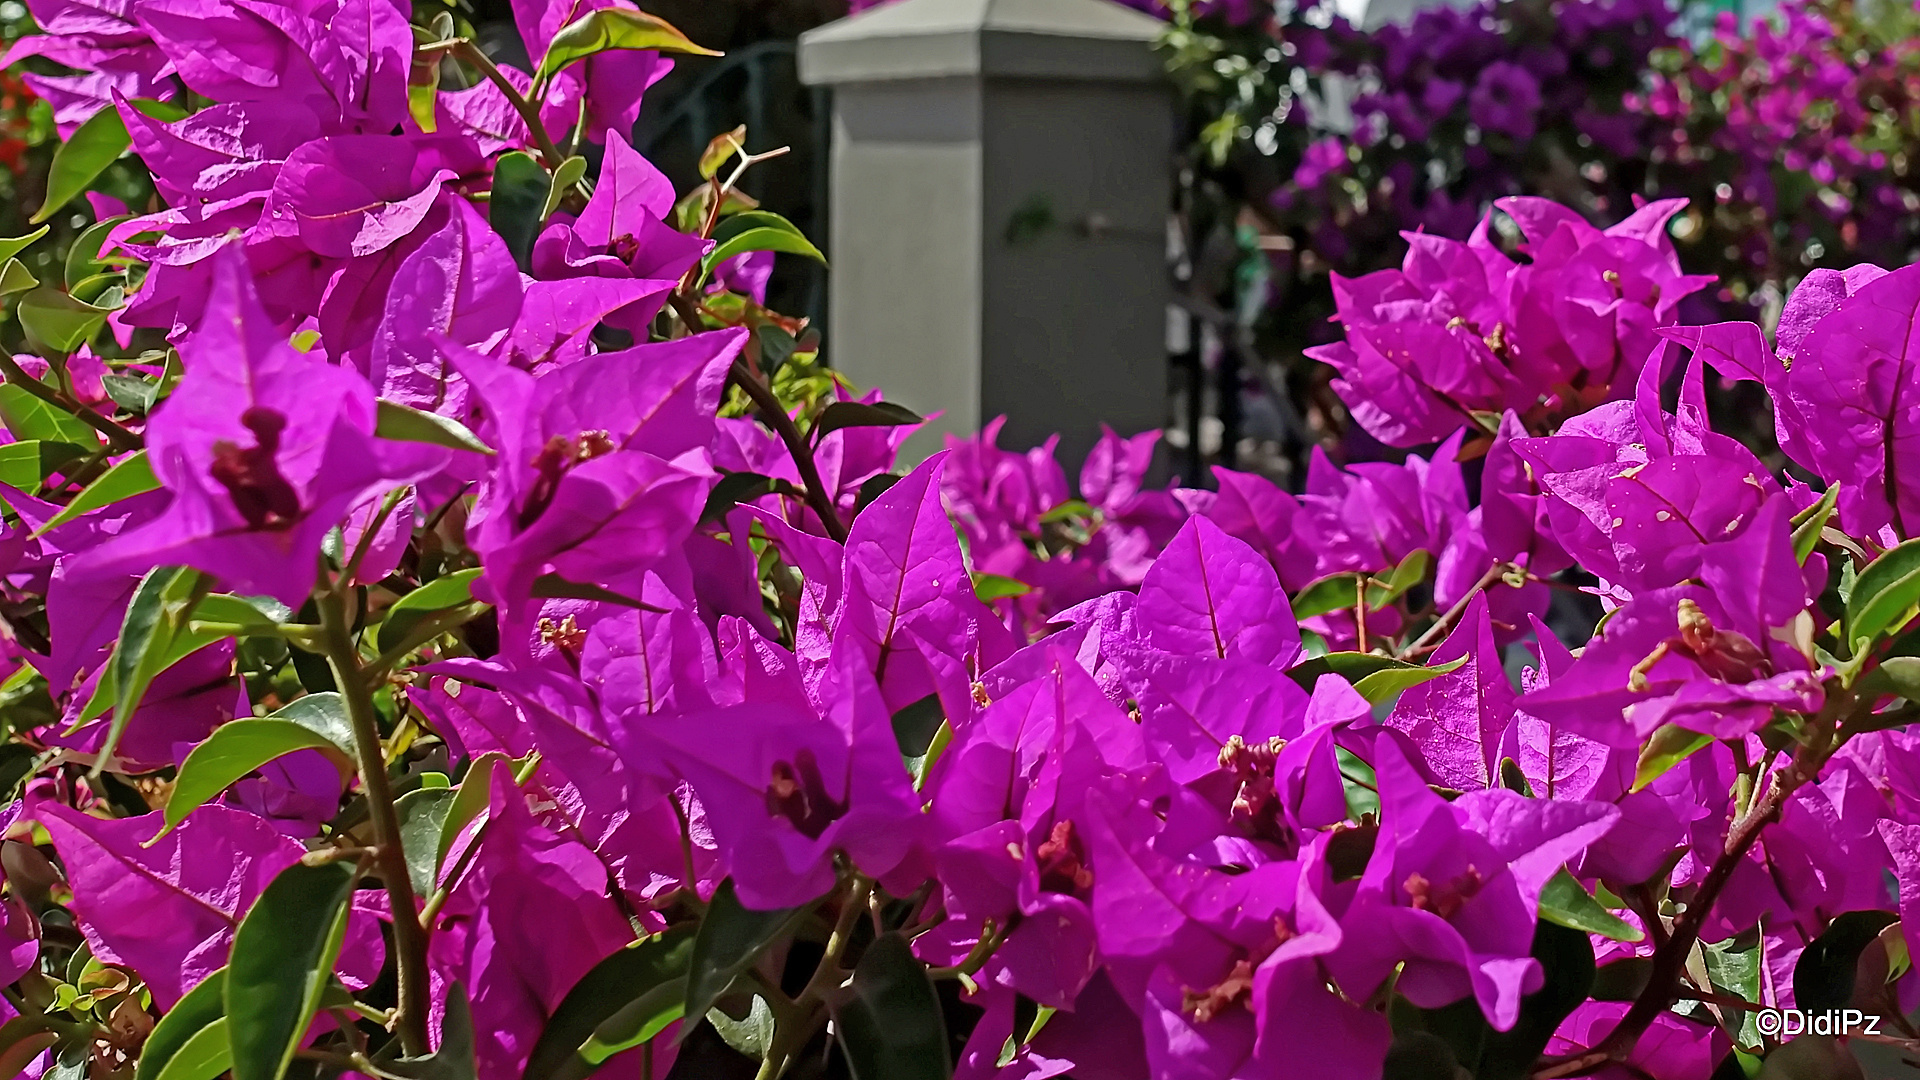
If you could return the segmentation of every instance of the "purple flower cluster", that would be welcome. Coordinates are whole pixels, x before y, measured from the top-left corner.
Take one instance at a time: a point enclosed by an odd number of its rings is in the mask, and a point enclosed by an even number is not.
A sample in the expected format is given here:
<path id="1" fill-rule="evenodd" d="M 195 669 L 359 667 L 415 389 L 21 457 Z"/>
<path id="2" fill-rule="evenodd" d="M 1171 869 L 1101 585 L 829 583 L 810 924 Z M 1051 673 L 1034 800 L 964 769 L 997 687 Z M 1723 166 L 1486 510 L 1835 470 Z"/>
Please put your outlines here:
<path id="1" fill-rule="evenodd" d="M 1550 200 L 1523 196 L 1499 201 L 1527 239 L 1525 263 L 1510 260 L 1491 241 L 1489 216 L 1465 243 L 1427 234 L 1408 234 L 1409 252 L 1401 270 L 1382 270 L 1351 280 L 1334 275 L 1334 295 L 1347 340 L 1308 350 L 1340 373 L 1334 384 L 1363 428 L 1388 445 L 1411 446 L 1440 440 L 1466 424 L 1490 427 L 1501 412 L 1511 410 L 1534 428 L 1627 392 L 1663 326 L 1673 323 L 1678 303 L 1713 279 L 1682 274 L 1666 229 L 1684 200 L 1653 202 L 1604 232 Z"/>
<path id="2" fill-rule="evenodd" d="M 738 132 L 715 141 L 702 183 L 682 193 L 622 138 L 663 51 L 699 52 L 666 23 L 618 3 L 516 8 L 536 73 L 500 70 L 446 17 L 417 28 L 391 6 L 292 8 L 251 0 L 135 0 L 109 32 L 77 15 L 35 47 L 94 76 L 157 49 L 179 116 L 113 85 L 79 126 L 120 121 L 160 200 L 140 216 L 95 225 L 64 281 L 19 286 L 20 263 L 0 266 L 38 357 L 0 355 L 0 658 L 16 798 L 0 814 L 5 1057 L 38 1078 L 124 1071 L 280 1080 L 295 1061 L 330 1075 L 472 1078 L 701 1075 L 716 1054 L 749 1055 L 762 1076 L 1196 1078 L 1592 1075 L 1700 1080 L 1738 1068 L 1784 1070 L 1833 1044 L 1781 1042 L 1746 1021 L 1759 1007 L 1871 1011 L 1912 1048 L 1908 916 L 1920 918 L 1920 747 L 1906 727 L 1917 715 L 1920 267 L 1809 275 L 1768 340 L 1754 324 L 1680 325 L 1673 305 L 1705 282 L 1679 272 L 1658 202 L 1608 231 L 1541 199 L 1506 202 L 1525 252 L 1416 234 L 1404 267 L 1341 282 L 1340 393 L 1376 436 L 1432 452 L 1343 467 L 1316 453 L 1299 494 L 1223 469 L 1211 491 L 1152 487 L 1154 435 L 1105 433 L 1072 487 L 1049 447 L 1001 449 L 996 426 L 916 463 L 897 460 L 918 416 L 819 371 L 817 335 L 762 303 L 768 259 L 814 249 L 737 187 L 755 157 Z M 1707 368 L 1768 396 L 1791 479 L 1709 423 Z M 1510 124 L 1551 81 L 1485 58 L 1457 104 Z M 1595 593 L 1608 616 L 1574 651 L 1542 623 L 1553 589 Z M 560 146 L 604 142 L 598 175 Z"/>
<path id="3" fill-rule="evenodd" d="M 1743 244 L 1742 256 L 1780 274 L 1810 264 L 1844 265 L 1855 260 L 1905 261 L 1915 239 L 1911 219 L 1920 199 L 1900 162 L 1917 136 L 1910 114 L 1920 91 L 1920 51 L 1914 47 L 1915 13 L 1898 7 L 1875 15 L 1862 6 L 1830 0 L 1791 0 L 1771 18 L 1744 29 L 1724 14 L 1709 41 L 1679 62 L 1654 70 L 1649 86 L 1626 99 L 1627 107 L 1655 116 L 1660 127 L 1644 151 L 1656 165 L 1676 173 L 1708 173 L 1723 214 L 1730 218 L 1758 211 L 1789 226 L 1779 239 Z M 1839 263 L 1821 257 L 1844 252 Z"/>
<path id="4" fill-rule="evenodd" d="M 1651 51 L 1675 44 L 1668 32 L 1674 16 L 1662 0 L 1601 0 L 1548 6 L 1510 0 L 1492 0 L 1466 8 L 1441 5 L 1422 9 L 1405 25 L 1390 24 L 1364 35 L 1339 22 L 1324 31 L 1305 24 L 1287 26 L 1279 37 L 1295 43 L 1300 65 L 1344 73 L 1361 91 L 1352 99 L 1353 130 L 1330 138 L 1332 149 L 1354 148 L 1350 162 L 1326 148 L 1317 157 L 1303 158 L 1273 199 L 1291 218 L 1341 217 L 1359 185 L 1371 213 L 1391 216 L 1403 227 L 1459 237 L 1467 233 L 1481 209 L 1499 197 L 1529 191 L 1536 136 L 1601 148 L 1617 156 L 1637 153 L 1648 122 L 1620 105 L 1619 93 L 1635 88 Z M 1324 256 L 1336 266 L 1349 263 L 1345 252 L 1330 249 Z M 1591 151 L 1568 146 L 1578 161 Z"/>

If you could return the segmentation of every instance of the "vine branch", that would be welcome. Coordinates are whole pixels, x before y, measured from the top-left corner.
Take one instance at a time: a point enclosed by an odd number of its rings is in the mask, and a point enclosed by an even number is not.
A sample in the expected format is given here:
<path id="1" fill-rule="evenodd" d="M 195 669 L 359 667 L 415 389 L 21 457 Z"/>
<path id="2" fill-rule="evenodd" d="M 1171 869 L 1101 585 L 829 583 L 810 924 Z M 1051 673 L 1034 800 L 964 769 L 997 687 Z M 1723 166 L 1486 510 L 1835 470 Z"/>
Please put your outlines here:
<path id="1" fill-rule="evenodd" d="M 346 578 L 341 579 L 319 597 L 324 649 L 353 729 L 356 754 L 374 835 L 378 869 L 392 908 L 398 1003 L 394 1016 L 396 1033 L 409 1057 L 430 1053 L 427 1029 L 429 1007 L 425 933 L 416 915 L 416 904 L 401 839 L 397 810 L 388 776 L 373 702 L 348 623 Z"/>
<path id="2" fill-rule="evenodd" d="M 13 358 L 0 351 L 0 373 L 4 373 L 6 382 L 19 387 L 30 395 L 75 417 L 104 436 L 116 452 L 132 452 L 144 448 L 144 439 L 82 403 L 70 399 L 63 394 L 27 373 Z"/>

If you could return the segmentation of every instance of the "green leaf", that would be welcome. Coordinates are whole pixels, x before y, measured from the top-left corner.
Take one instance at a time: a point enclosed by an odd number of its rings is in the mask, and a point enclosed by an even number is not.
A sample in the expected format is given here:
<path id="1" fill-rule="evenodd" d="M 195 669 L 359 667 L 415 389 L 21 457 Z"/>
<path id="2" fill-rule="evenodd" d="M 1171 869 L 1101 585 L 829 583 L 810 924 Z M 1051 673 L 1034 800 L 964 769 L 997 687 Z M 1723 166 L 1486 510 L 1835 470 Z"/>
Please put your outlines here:
<path id="1" fill-rule="evenodd" d="M 769 493 L 772 489 L 772 479 L 761 474 L 743 471 L 724 474 L 713 488 L 702 511 L 700 520 L 702 524 L 721 520 L 738 504 L 755 500 Z"/>
<path id="2" fill-rule="evenodd" d="M 779 214 L 762 210 L 747 210 L 726 218 L 717 225 L 710 238 L 718 245 L 754 228 L 766 228 L 789 233 L 795 236 L 804 238 L 804 233 L 788 219 Z"/>
<path id="3" fill-rule="evenodd" d="M 1530 798 L 1537 797 L 1530 782 L 1515 759 L 1509 756 L 1502 758 L 1499 771 L 1500 786 Z"/>
<path id="4" fill-rule="evenodd" d="M 1562 867 L 1546 884 L 1540 896 L 1539 909 L 1540 917 L 1558 925 L 1624 942 L 1636 942 L 1644 939 L 1644 932 L 1619 917 L 1599 903 L 1566 868 Z"/>
<path id="5" fill-rule="evenodd" d="M 449 788 L 420 788 L 400 796 L 395 806 L 399 821 L 402 848 L 405 853 L 409 876 L 416 895 L 429 897 L 437 887 L 439 874 L 438 845 L 449 812 L 459 793 Z"/>
<path id="6" fill-rule="evenodd" d="M 702 180 L 711 180 L 721 167 L 736 154 L 743 150 L 747 133 L 746 125 L 740 125 L 734 129 L 713 138 L 698 160 L 698 172 Z"/>
<path id="7" fill-rule="evenodd" d="M 1642 749 L 1639 757 L 1632 791 L 1638 791 L 1664 774 L 1684 759 L 1711 743 L 1713 737 L 1670 724 L 1658 728 Z"/>
<path id="8" fill-rule="evenodd" d="M 47 475 L 40 470 L 42 441 L 38 440 L 25 440 L 0 445 L 0 481 L 12 487 L 31 493 Z"/>
<path id="9" fill-rule="evenodd" d="M 282 1080 L 330 981 L 344 936 L 356 874 L 345 862 L 334 862 L 316 866 L 295 863 L 274 878 L 235 931 L 224 996 L 230 1025 L 233 1080 Z"/>
<path id="10" fill-rule="evenodd" d="M 451 986 L 446 1005 L 440 1048 L 430 1056 L 418 1058 L 401 1058 L 383 1067 L 386 1074 L 408 1080 L 477 1080 L 476 1045 L 469 997 L 463 984 L 456 981 Z"/>
<path id="11" fill-rule="evenodd" d="M 18 302 L 16 316 L 30 340 L 47 346 L 62 353 L 72 353 L 92 338 L 105 321 L 112 309 L 88 304 L 50 285 L 42 284 L 28 292 Z"/>
<path id="12" fill-rule="evenodd" d="M 44 479 L 66 464 L 86 454 L 86 449 L 71 443 L 30 439 L 0 445 L 0 481 L 26 492 L 33 492 Z"/>
<path id="13" fill-rule="evenodd" d="M 1440 1007 L 1418 1008 L 1405 1001 L 1388 1001 L 1396 1037 L 1389 1050 L 1381 1080 L 1452 1080 L 1460 1076 L 1475 1076 L 1492 1028 L 1474 1000 L 1470 997 Z M 1444 1071 L 1435 1071 L 1433 1066 L 1444 1062 Z"/>
<path id="14" fill-rule="evenodd" d="M 1612 961 L 1598 968 L 1595 974 L 1591 995 L 1595 1000 L 1610 1001 L 1633 1001 L 1639 997 L 1651 980 L 1653 972 L 1653 958 L 1634 956 Z"/>
<path id="15" fill-rule="evenodd" d="M 916 791 L 921 791 L 930 772 L 953 740 L 954 731 L 950 722 L 943 719 L 924 753 L 913 765 L 913 786 Z"/>
<path id="16" fill-rule="evenodd" d="M 517 264 L 524 272 L 529 267 L 531 249 L 543 223 L 542 210 L 546 203 L 551 187 L 549 173 L 530 155 L 520 150 L 501 155 L 496 161 L 488 211 L 490 225 L 506 244 Z"/>
<path id="17" fill-rule="evenodd" d="M 746 1015 L 736 1018 L 728 1013 L 725 1006 L 717 1006 L 709 1011 L 706 1018 L 720 1037 L 729 1047 L 753 1060 L 764 1061 L 773 1048 L 777 1025 L 766 997 L 757 993 L 749 997 Z"/>
<path id="18" fill-rule="evenodd" d="M 711 273 L 713 268 L 738 255 L 766 251 L 804 256 L 825 265 L 827 260 L 814 244 L 798 233 L 770 227 L 748 229 L 717 245 L 702 261 L 702 280 Z"/>
<path id="19" fill-rule="evenodd" d="M 939 998 L 923 964 L 915 957 L 904 935 L 890 932 L 877 938 L 859 959 L 849 986 L 850 996 L 840 1003 L 836 1011 L 836 1032 L 854 1080 L 945 1080 L 952 1075 L 947 1034 Z"/>
<path id="20" fill-rule="evenodd" d="M 806 906 L 765 912 L 748 910 L 740 904 L 730 878 L 723 881 L 715 893 L 695 935 L 687 976 L 685 1016 L 703 1017 L 737 977 L 755 962 L 764 950 L 785 935 L 807 910 Z"/>
<path id="21" fill-rule="evenodd" d="M 483 572 L 479 567 L 444 575 L 407 594 L 388 609 L 377 636 L 378 647 L 383 651 L 398 647 L 425 617 L 472 602 L 472 583 Z"/>
<path id="22" fill-rule="evenodd" d="M 455 792 L 455 797 L 448 807 L 437 844 L 434 861 L 435 866 L 443 865 L 448 854 L 461 833 L 469 824 L 489 807 L 494 768 L 509 760 L 498 751 L 487 751 L 475 758 Z"/>
<path id="23" fill-rule="evenodd" d="M 73 135 L 55 151 L 47 177 L 46 197 L 41 207 L 29 221 L 34 224 L 44 222 L 69 202 L 78 197 L 116 160 L 129 149 L 131 143 L 124 121 L 116 107 L 102 108 L 74 131 Z"/>
<path id="24" fill-rule="evenodd" d="M 1842 1010 L 1854 1004 L 1856 978 L 1862 953 L 1875 942 L 1882 930 L 1899 919 L 1890 911 L 1864 910 L 1847 912 L 1836 917 L 1822 934 L 1804 949 L 1795 965 L 1792 978 L 1795 1007 L 1811 1013 Z"/>
<path id="25" fill-rule="evenodd" d="M 1411 551 L 1384 579 L 1376 576 L 1368 582 L 1367 597 L 1370 610 L 1380 610 L 1401 596 L 1412 587 L 1425 579 L 1432 560 L 1431 554 L 1423 548 Z"/>
<path id="26" fill-rule="evenodd" d="M 1364 676 L 1353 684 L 1355 691 L 1372 704 L 1381 704 L 1404 690 L 1449 674 L 1463 665 L 1469 657 L 1463 656 L 1449 662 L 1433 666 L 1408 665 L 1403 667 L 1385 667 Z"/>
<path id="27" fill-rule="evenodd" d="M 1758 935 L 1743 935 L 1702 946 L 1702 956 L 1711 987 L 1716 990 L 1747 1001 L 1760 1002 L 1762 992 L 1761 969 L 1762 951 Z M 1755 1013 L 1723 1005 L 1721 1010 L 1729 1036 L 1741 1047 L 1756 1048 L 1762 1045 Z"/>
<path id="28" fill-rule="evenodd" d="M 799 347 L 797 340 L 783 328 L 770 322 L 754 328 L 754 336 L 759 352 L 759 365 L 762 372 L 769 380 L 773 379 L 778 371 L 790 360 Z"/>
<path id="29" fill-rule="evenodd" d="M 686 1001 L 686 978 L 694 952 L 696 932 L 684 924 L 631 944 L 598 963 L 571 988 L 556 1008 L 530 1054 L 523 1080 L 580 1080 L 616 1054 L 645 1043 L 681 1015 Z"/>
<path id="30" fill-rule="evenodd" d="M 99 440 L 93 430 L 75 416 L 40 399 L 19 386 L 9 383 L 0 386 L 0 420 L 16 439 L 68 443 L 89 448 L 98 446 Z"/>
<path id="31" fill-rule="evenodd" d="M 1859 573 L 1846 606 L 1847 643 L 1858 649 L 1861 642 L 1874 642 L 1890 629 L 1895 629 L 1910 619 L 1920 601 L 1920 540 L 1909 540 L 1883 553 Z"/>
<path id="32" fill-rule="evenodd" d="M 222 968 L 209 975 L 182 997 L 156 1024 L 143 1047 L 136 1067 L 135 1080 L 155 1080 L 192 1037 L 224 1016 L 224 993 L 226 969 Z"/>
<path id="33" fill-rule="evenodd" d="M 638 599 L 597 585 L 571 581 L 556 573 L 546 573 L 535 579 L 530 588 L 530 596 L 539 599 L 559 598 L 591 600 L 662 614 L 662 609 Z"/>
<path id="34" fill-rule="evenodd" d="M 1075 518 L 1092 518 L 1096 512 L 1090 504 L 1078 499 L 1069 499 L 1044 512 L 1039 519 L 1041 524 L 1051 524 L 1066 521 Z"/>
<path id="35" fill-rule="evenodd" d="M 1884 660 L 1874 669 L 1866 673 L 1855 686 L 1860 696 L 1869 701 L 1883 694 L 1900 697 L 1912 701 L 1920 698 L 1920 656 L 1892 656 Z"/>
<path id="36" fill-rule="evenodd" d="M 641 11 L 613 8 L 595 11 L 561 28 L 554 36 L 536 74 L 535 83 L 542 86 L 570 64 L 609 50 L 648 50 L 706 56 L 719 56 L 724 54 L 697 45 L 665 20 Z"/>
<path id="37" fill-rule="evenodd" d="M 190 752 L 180 769 L 165 809 L 163 826 L 146 844 L 151 845 L 180 824 L 192 811 L 217 796 L 230 785 L 279 757 L 304 749 L 322 750 L 350 762 L 346 749 L 307 727 L 280 718 L 239 719 L 221 726 Z"/>
<path id="38" fill-rule="evenodd" d="M 0 260 L 11 260 L 26 248 L 46 235 L 50 230 L 50 226 L 42 225 L 41 227 L 23 236 L 12 238 L 0 238 Z"/>
<path id="39" fill-rule="evenodd" d="M 82 280 L 103 273 L 120 273 L 119 268 L 101 261 L 101 254 L 106 238 L 115 226 L 127 220 L 127 216 L 123 215 L 99 220 L 92 224 L 75 239 L 68 252 L 64 267 L 64 278 L 70 290 Z"/>
<path id="40" fill-rule="evenodd" d="M 924 419 L 909 409 L 896 403 L 883 401 L 870 404 L 850 401 L 841 401 L 828 405 L 812 426 L 812 435 L 817 442 L 833 431 L 850 427 L 877 426 L 896 426 L 921 423 Z"/>
<path id="41" fill-rule="evenodd" d="M 80 305 L 89 306 L 98 312 L 110 313 L 124 304 L 127 281 L 126 275 L 117 269 L 111 272 L 98 273 L 82 279 L 69 288 L 67 297 Z"/>
<path id="42" fill-rule="evenodd" d="M 902 477 L 892 473 L 880 473 L 869 477 L 862 482 L 856 494 L 856 516 L 898 482 Z"/>
<path id="43" fill-rule="evenodd" d="M 381 398 L 377 403 L 375 436 L 388 440 L 424 443 L 489 455 L 496 453 L 460 422 L 437 414 L 415 409 Z"/>
<path id="44" fill-rule="evenodd" d="M 407 85 L 408 113 L 423 133 L 431 135 L 437 132 L 437 111 L 440 77 L 440 65 L 437 57 L 426 62 L 415 64 L 415 73 L 409 79 Z M 416 32 L 422 28 L 415 27 Z"/>
<path id="45" fill-rule="evenodd" d="M 229 1032 L 229 1021 L 223 1015 L 192 1034 L 167 1061 L 165 1066 L 155 1074 L 155 1080 L 213 1080 L 229 1070 L 233 1063 L 233 1050 Z"/>
<path id="46" fill-rule="evenodd" d="M 48 1018 L 39 1016 L 17 1016 L 0 1025 L 0 1076 L 17 1077 L 42 1053 L 59 1042 L 59 1035 L 48 1029 Z"/>
<path id="47" fill-rule="evenodd" d="M 588 161 L 583 157 L 577 155 L 564 159 L 554 171 L 547 197 L 543 205 L 541 217 L 543 222 L 553 214 L 564 198 L 568 190 L 578 183 L 585 174 Z"/>
<path id="48" fill-rule="evenodd" d="M 924 762 L 941 727 L 947 723 L 945 712 L 937 694 L 931 693 L 905 706 L 892 715 L 892 727 L 904 767 L 908 772 L 917 776 L 923 771 Z"/>
<path id="49" fill-rule="evenodd" d="M 84 123 L 56 150 L 48 172 L 45 201 L 30 221 L 35 225 L 43 222 L 90 187 L 99 176 L 130 147 L 131 143 L 124 121 L 117 108 L 103 108 Z M 186 110 L 174 104 L 147 99 L 133 99 L 130 104 L 146 116 L 165 122 L 177 121 L 188 115 Z"/>
<path id="50" fill-rule="evenodd" d="M 1451 1046 L 1443 1039 L 1426 1031 L 1418 1029 L 1396 1034 L 1389 1046 L 1382 1067 L 1381 1080 L 1450 1080 L 1469 1075 L 1458 1063 Z"/>
<path id="51" fill-rule="evenodd" d="M 1352 608 L 1358 604 L 1359 592 L 1356 575 L 1352 573 L 1337 573 L 1305 585 L 1291 600 L 1290 605 L 1296 619 L 1307 619 L 1333 611 Z"/>
<path id="52" fill-rule="evenodd" d="M 1420 665 L 1373 653 L 1345 651 L 1328 653 L 1305 661 L 1287 670 L 1286 674 L 1310 692 L 1321 676 L 1327 674 L 1337 674 L 1351 683 L 1356 683 L 1365 677 L 1380 671 L 1399 669 L 1419 669 Z"/>
<path id="53" fill-rule="evenodd" d="M 33 289 L 41 283 L 18 259 L 8 259 L 0 273 L 0 297 L 10 296 Z"/>
<path id="54" fill-rule="evenodd" d="M 102 375 L 102 384 L 111 400 L 130 411 L 144 415 L 150 412 L 155 404 L 159 388 L 158 382 L 137 375 L 117 374 Z"/>
<path id="55" fill-rule="evenodd" d="M 161 486 L 149 463 L 146 450 L 142 449 L 131 454 L 116 463 L 86 487 L 56 515 L 33 534 L 41 536 L 85 513 L 137 495 L 156 490 Z"/>
<path id="56" fill-rule="evenodd" d="M 1829 487 L 1816 504 L 1794 515 L 1792 539 L 1797 560 L 1804 565 L 1815 548 L 1823 531 L 1835 510 L 1839 489 L 1837 484 Z"/>
<path id="57" fill-rule="evenodd" d="M 247 634 L 272 635 L 278 632 L 280 622 L 289 617 L 291 612 L 270 598 L 248 598 L 226 593 L 215 593 L 204 597 L 194 609 L 190 622 L 229 623 L 245 627 Z"/>
<path id="58" fill-rule="evenodd" d="M 996 574 L 974 572 L 972 576 L 973 588 L 977 598 L 984 602 L 1027 595 L 1033 591 L 1032 587 L 1014 578 Z"/>
<path id="59" fill-rule="evenodd" d="M 326 691 L 306 695 L 296 699 L 272 713 L 268 718 L 290 722 L 302 726 L 330 741 L 351 759 L 355 745 L 351 722 L 348 717 L 344 700 L 338 692 Z"/>
<path id="60" fill-rule="evenodd" d="M 154 677 L 207 641 L 192 645 L 192 635 L 181 636 L 181 629 L 195 603 L 206 589 L 206 579 L 197 571 L 184 567 L 155 567 L 141 579 L 128 606 L 107 668 L 114 680 L 113 719 L 106 740 L 98 752 L 96 774 L 109 762 L 127 725 Z"/>

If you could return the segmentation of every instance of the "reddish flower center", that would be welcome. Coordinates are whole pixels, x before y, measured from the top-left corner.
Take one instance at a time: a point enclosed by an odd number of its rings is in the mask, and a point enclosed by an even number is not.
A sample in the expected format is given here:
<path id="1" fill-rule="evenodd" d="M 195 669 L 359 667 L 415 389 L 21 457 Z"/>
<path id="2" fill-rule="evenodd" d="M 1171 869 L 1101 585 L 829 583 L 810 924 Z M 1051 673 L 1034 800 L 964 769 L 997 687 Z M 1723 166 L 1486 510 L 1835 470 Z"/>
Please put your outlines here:
<path id="1" fill-rule="evenodd" d="M 1083 891 L 1092 886 L 1093 874 L 1085 865 L 1085 850 L 1075 831 L 1071 821 L 1063 819 L 1055 823 L 1048 839 L 1038 847 L 1037 852 L 1040 888 L 1044 891 L 1067 894 Z"/>
<path id="2" fill-rule="evenodd" d="M 1250 950 L 1246 958 L 1236 961 L 1226 977 L 1213 986 L 1199 989 L 1187 988 L 1183 990 L 1182 1011 L 1197 1023 L 1207 1023 L 1231 1006 L 1249 1004 L 1255 971 L 1262 962 L 1295 934 L 1284 916 L 1276 916 L 1273 921 L 1273 936 L 1259 946 Z"/>
<path id="3" fill-rule="evenodd" d="M 209 469 L 210 475 L 227 489 L 236 509 L 253 529 L 286 529 L 299 518 L 301 509 L 297 492 L 278 470 L 276 457 L 287 420 L 280 412 L 255 405 L 242 414 L 240 421 L 255 437 L 255 446 L 244 448 L 225 440 L 216 441 L 213 447 L 214 459 Z"/>
<path id="4" fill-rule="evenodd" d="M 835 802 L 828 793 L 814 754 L 810 749 L 801 749 L 791 762 L 783 760 L 775 762 L 771 771 L 771 780 L 765 792 L 766 805 L 770 814 L 788 819 L 801 833 L 811 839 L 818 839 L 832 822 L 845 815 L 849 807 L 846 801 Z"/>
<path id="5" fill-rule="evenodd" d="M 526 529 L 551 503 L 561 479 L 567 472 L 583 463 L 613 453 L 618 447 L 609 432 L 603 429 L 580 432 L 570 437 L 557 435 L 550 438 L 529 463 L 536 473 L 536 479 L 519 518 L 519 526 Z"/>
<path id="6" fill-rule="evenodd" d="M 1415 910 L 1429 911 L 1447 920 L 1477 894 L 1485 881 L 1475 866 L 1470 866 L 1447 882 L 1432 882 L 1417 872 L 1409 874 L 1403 886 L 1410 897 L 1410 904 Z"/>
<path id="7" fill-rule="evenodd" d="M 1286 741 L 1276 737 L 1258 744 L 1249 744 L 1236 734 L 1221 749 L 1218 760 L 1221 767 L 1234 774 L 1240 783 L 1230 813 L 1231 820 L 1247 837 L 1279 844 L 1290 851 L 1298 845 L 1295 833 L 1284 817 L 1276 790 L 1275 765 Z"/>
<path id="8" fill-rule="evenodd" d="M 552 619 L 543 617 L 538 620 L 537 627 L 540 642 L 566 653 L 576 655 L 584 645 L 587 635 L 586 631 L 579 627 L 574 616 L 570 614 L 557 623 Z"/>
<path id="9" fill-rule="evenodd" d="M 1693 600 L 1682 598 L 1677 607 L 1678 634 L 1662 642 L 1645 658 L 1633 667 L 1629 674 L 1629 688 L 1637 693 L 1651 688 L 1646 674 L 1665 656 L 1673 654 L 1691 658 L 1710 677 L 1729 683 L 1744 684 L 1767 674 L 1771 666 L 1762 650 L 1750 639 L 1736 631 L 1717 629 Z"/>

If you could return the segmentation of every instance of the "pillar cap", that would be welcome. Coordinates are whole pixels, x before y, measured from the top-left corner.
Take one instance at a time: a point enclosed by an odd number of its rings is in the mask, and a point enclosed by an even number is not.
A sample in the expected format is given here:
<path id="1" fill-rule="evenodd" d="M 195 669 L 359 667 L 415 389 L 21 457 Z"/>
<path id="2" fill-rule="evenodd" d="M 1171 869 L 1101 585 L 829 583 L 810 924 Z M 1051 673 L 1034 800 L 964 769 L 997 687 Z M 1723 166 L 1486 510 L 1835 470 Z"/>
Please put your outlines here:
<path id="1" fill-rule="evenodd" d="M 799 50 L 800 79 L 811 85 L 976 76 L 1120 82 L 1150 82 L 1164 79 L 1164 68 L 1151 47 L 1166 26 L 1161 20 L 1108 0 L 898 0 L 802 34 Z"/>

